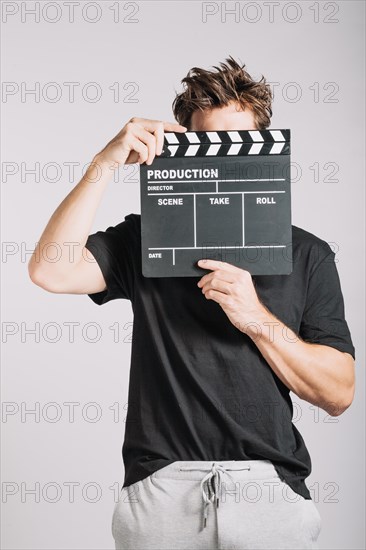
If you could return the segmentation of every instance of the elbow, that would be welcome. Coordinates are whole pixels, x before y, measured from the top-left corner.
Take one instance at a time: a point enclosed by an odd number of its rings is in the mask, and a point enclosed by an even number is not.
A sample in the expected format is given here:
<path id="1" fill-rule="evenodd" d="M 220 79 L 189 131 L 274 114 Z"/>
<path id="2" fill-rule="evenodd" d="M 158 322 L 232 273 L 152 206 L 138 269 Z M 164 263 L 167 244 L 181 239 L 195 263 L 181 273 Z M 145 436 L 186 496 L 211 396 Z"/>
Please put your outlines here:
<path id="1" fill-rule="evenodd" d="M 35 268 L 30 262 L 28 265 L 28 273 L 31 281 L 36 285 L 46 291 L 51 292 L 57 292 L 59 291 L 52 280 L 52 277 L 46 275 L 44 271 L 39 268 Z"/>
<path id="2" fill-rule="evenodd" d="M 27 268 L 29 277 L 32 282 L 38 286 L 41 286 L 41 278 L 39 265 L 36 262 L 34 254 L 33 254 L 28 263 Z"/>
<path id="3" fill-rule="evenodd" d="M 345 391 L 346 397 L 343 403 L 340 414 L 343 414 L 351 405 L 353 401 L 355 392 L 355 389 L 354 384 L 351 389 L 346 392 Z"/>
<path id="4" fill-rule="evenodd" d="M 355 362 L 352 356 L 344 352 L 342 361 L 336 362 L 336 368 L 332 365 L 331 374 L 325 373 L 328 375 L 317 384 L 311 387 L 303 385 L 301 388 L 302 391 L 296 392 L 299 397 L 321 408 L 331 416 L 339 416 L 345 412 L 351 405 L 353 401 L 355 393 Z"/>
<path id="5" fill-rule="evenodd" d="M 41 281 L 40 270 L 35 268 L 32 259 L 32 257 L 28 264 L 28 274 L 31 281 L 38 286 L 41 286 Z"/>
<path id="6" fill-rule="evenodd" d="M 37 270 L 28 266 L 28 273 L 31 281 L 36 285 L 46 290 L 48 289 L 47 286 L 45 279 L 40 270 Z"/>
<path id="7" fill-rule="evenodd" d="M 341 365 L 342 376 L 342 381 L 338 381 L 338 388 L 337 393 L 335 396 L 334 402 L 329 404 L 331 410 L 326 409 L 329 414 L 333 416 L 339 416 L 345 412 L 351 405 L 354 399 L 355 391 L 355 362 L 352 356 L 348 353 L 343 353 L 343 361 Z"/>
<path id="8" fill-rule="evenodd" d="M 352 385 L 342 389 L 342 390 L 336 401 L 330 404 L 331 405 L 329 408 L 325 409 L 328 414 L 332 416 L 339 416 L 343 414 L 351 405 L 353 401 L 355 392 L 355 387 L 354 382 Z"/>

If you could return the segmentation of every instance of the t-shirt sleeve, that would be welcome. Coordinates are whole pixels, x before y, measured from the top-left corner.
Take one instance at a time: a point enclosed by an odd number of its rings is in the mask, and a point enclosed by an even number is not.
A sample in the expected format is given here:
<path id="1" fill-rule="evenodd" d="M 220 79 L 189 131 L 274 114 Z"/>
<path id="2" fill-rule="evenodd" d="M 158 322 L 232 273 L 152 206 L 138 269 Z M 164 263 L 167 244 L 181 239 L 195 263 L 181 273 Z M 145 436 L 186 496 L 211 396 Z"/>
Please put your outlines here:
<path id="1" fill-rule="evenodd" d="M 315 268 L 310 276 L 308 285 L 306 301 L 299 332 L 299 336 L 305 341 L 329 346 L 337 349 L 340 351 L 350 353 L 355 360 L 355 351 L 347 322 L 345 318 L 345 310 L 344 303 L 339 276 L 335 261 L 335 254 L 328 244 L 326 255 Z"/>
<path id="2" fill-rule="evenodd" d="M 106 289 L 100 292 L 87 295 L 98 305 L 102 305 L 113 299 L 127 299 L 132 300 L 134 288 L 134 264 L 133 260 L 136 253 L 136 236 L 135 227 L 132 214 L 126 215 L 124 221 L 114 226 L 110 226 L 104 231 L 98 231 L 88 236 L 85 246 L 94 256 L 103 274 L 106 284 Z"/>

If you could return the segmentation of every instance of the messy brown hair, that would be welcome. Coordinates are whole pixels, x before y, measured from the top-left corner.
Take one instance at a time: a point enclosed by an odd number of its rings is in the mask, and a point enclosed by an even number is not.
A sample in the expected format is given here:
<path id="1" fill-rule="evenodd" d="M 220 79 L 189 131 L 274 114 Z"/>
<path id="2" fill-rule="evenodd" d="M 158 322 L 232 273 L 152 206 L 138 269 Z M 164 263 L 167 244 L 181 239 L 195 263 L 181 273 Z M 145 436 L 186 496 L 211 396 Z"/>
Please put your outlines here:
<path id="1" fill-rule="evenodd" d="M 215 72 L 196 67 L 191 68 L 186 77 L 181 81 L 185 89 L 182 93 L 176 95 L 172 105 L 173 113 L 178 123 L 189 128 L 191 117 L 194 111 L 226 106 L 233 100 L 238 102 L 242 109 L 251 108 L 257 129 L 265 129 L 270 125 L 272 97 L 271 89 L 263 76 L 257 83 L 245 69 L 245 64 L 241 65 L 230 56 L 225 61 L 220 63 L 220 67 L 214 66 Z"/>

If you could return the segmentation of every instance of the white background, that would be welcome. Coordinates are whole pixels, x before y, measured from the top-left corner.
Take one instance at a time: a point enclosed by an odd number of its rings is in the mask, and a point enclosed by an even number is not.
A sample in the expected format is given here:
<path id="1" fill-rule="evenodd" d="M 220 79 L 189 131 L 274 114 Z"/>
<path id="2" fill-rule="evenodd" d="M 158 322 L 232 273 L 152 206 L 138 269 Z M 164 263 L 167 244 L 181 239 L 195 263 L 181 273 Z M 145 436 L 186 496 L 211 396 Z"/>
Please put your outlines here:
<path id="1" fill-rule="evenodd" d="M 237 16 L 226 14 L 236 3 L 211 2 L 209 7 L 197 1 L 119 3 L 120 22 L 114 21 L 116 2 L 96 2 L 99 12 L 85 1 L 75 5 L 74 22 L 69 22 L 69 9 L 64 2 L 39 3 L 39 22 L 21 9 L 34 9 L 35 2 L 2 2 L 2 81 L 13 94 L 3 95 L 2 112 L 2 213 L 2 401 L 9 414 L 2 417 L 2 547 L 8 549 L 113 549 L 110 525 L 117 489 L 124 479 L 121 455 L 126 410 L 133 312 L 129 301 L 117 300 L 99 308 L 86 296 L 50 294 L 31 283 L 26 266 L 32 251 L 52 213 L 81 178 L 81 170 L 132 116 L 172 120 L 171 104 L 183 78 L 191 67 L 211 68 L 230 55 L 243 62 L 254 79 L 263 76 L 276 85 L 271 128 L 290 128 L 292 132 L 292 161 L 301 167 L 301 177 L 292 184 L 292 223 L 329 242 L 335 251 L 346 308 L 346 317 L 356 350 L 356 394 L 353 404 L 342 416 L 334 418 L 293 396 L 298 414 L 296 422 L 312 457 L 313 470 L 307 482 L 324 522 L 318 542 L 323 549 L 364 548 L 364 248 L 364 2 L 275 2 L 272 22 L 268 2 L 239 2 Z M 135 166 L 119 171 L 119 181 L 110 183 L 94 221 L 93 232 L 121 222 L 129 212 L 140 212 L 138 172 L 127 181 Z M 96 483 L 102 493 L 96 504 L 82 497 L 88 483 Z M 70 102 L 66 82 L 78 82 L 74 102 Z M 91 101 L 95 89 L 87 85 L 95 81 L 103 94 L 98 102 Z M 22 98 L 21 89 L 34 89 L 38 84 L 40 91 L 38 102 L 31 93 Z M 97 422 L 90 421 L 95 412 L 90 403 L 96 402 L 103 417 Z M 66 402 L 75 402 L 75 422 L 70 422 Z M 121 97 L 115 103 L 110 87 L 119 82 Z M 33 414 L 21 415 L 21 409 L 31 409 L 40 408 L 39 422 Z M 102 337 L 93 344 L 95 332 L 88 323 L 98 324 Z M 76 482 L 74 502 L 70 502 L 67 484 Z M 76 323 L 74 340 L 70 339 L 67 323 Z M 46 405 L 57 402 L 60 420 L 52 422 L 56 409 Z M 67 163 L 76 163 L 74 179 L 68 173 Z M 38 485 L 39 502 L 27 491 Z M 203 9 L 217 10 L 203 22 Z M 39 163 L 39 178 L 25 171 L 34 168 Z M 320 163 L 319 182 L 314 179 L 315 163 Z M 52 101 L 56 87 L 62 93 L 58 101 Z M 340 167 L 330 183 L 332 165 Z M 38 327 L 39 338 L 27 331 Z M 56 495 L 55 486 L 59 488 L 59 501 L 51 502 Z M 86 491 L 89 500 L 94 498 L 95 490 Z M 118 328 L 120 341 L 113 341 Z M 57 163 L 58 172 L 47 163 Z"/>

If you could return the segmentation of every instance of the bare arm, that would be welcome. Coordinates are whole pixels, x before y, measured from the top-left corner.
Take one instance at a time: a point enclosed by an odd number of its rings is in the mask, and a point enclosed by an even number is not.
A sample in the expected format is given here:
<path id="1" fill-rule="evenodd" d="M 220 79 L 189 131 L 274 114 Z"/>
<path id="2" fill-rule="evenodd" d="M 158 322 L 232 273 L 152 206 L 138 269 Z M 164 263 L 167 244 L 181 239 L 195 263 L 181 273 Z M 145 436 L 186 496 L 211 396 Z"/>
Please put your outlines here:
<path id="1" fill-rule="evenodd" d="M 292 391 L 302 399 L 320 407 L 333 416 L 339 416 L 349 407 L 353 400 L 355 389 L 355 361 L 350 353 L 340 351 L 329 345 L 306 342 L 272 313 L 258 297 L 251 274 L 247 271 L 231 264 L 211 259 L 198 261 L 198 266 L 211 271 L 203 276 L 197 284 L 207 299 L 212 299 L 220 305 L 230 321 L 236 328 L 251 338 L 266 361 L 280 380 Z"/>
<path id="2" fill-rule="evenodd" d="M 133 117 L 122 129 L 94 158 L 83 178 L 65 198 L 54 212 L 45 228 L 28 264 L 28 269 L 31 280 L 37 285 L 51 292 L 84 294 L 100 292 L 106 288 L 105 280 L 99 267 L 92 254 L 85 247 L 97 209 L 114 171 L 124 164 L 139 163 L 151 164 L 156 154 L 160 154 L 163 146 L 164 131 L 184 132 L 186 128 L 178 124 Z M 58 260 L 47 259 L 47 251 L 54 256 L 56 246 L 58 253 Z"/>
<path id="3" fill-rule="evenodd" d="M 349 353 L 340 351 L 330 346 L 305 342 L 265 307 L 255 317 L 255 329 L 252 323 L 246 332 L 252 339 L 272 369 L 287 387 L 302 399 L 325 410 L 329 415 L 338 416 L 344 412 L 352 403 L 355 391 L 355 361 Z"/>

